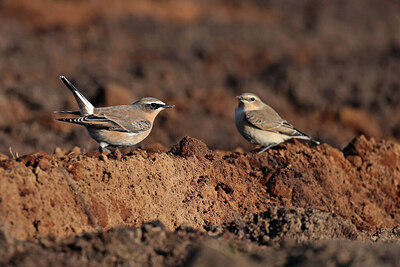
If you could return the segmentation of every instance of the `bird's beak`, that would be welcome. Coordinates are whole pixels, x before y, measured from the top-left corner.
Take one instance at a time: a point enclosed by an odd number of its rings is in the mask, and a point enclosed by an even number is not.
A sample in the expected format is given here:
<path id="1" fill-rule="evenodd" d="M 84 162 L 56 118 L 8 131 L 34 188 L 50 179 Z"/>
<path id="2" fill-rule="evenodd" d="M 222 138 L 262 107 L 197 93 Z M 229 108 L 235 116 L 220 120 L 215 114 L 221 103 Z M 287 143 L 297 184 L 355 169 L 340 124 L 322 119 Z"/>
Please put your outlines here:
<path id="1" fill-rule="evenodd" d="M 236 96 L 237 99 L 242 100 L 243 100 L 243 98 L 240 94 L 240 96 Z"/>
<path id="2" fill-rule="evenodd" d="M 162 107 L 165 108 L 172 108 L 176 106 L 174 105 L 172 105 L 166 104 Z"/>

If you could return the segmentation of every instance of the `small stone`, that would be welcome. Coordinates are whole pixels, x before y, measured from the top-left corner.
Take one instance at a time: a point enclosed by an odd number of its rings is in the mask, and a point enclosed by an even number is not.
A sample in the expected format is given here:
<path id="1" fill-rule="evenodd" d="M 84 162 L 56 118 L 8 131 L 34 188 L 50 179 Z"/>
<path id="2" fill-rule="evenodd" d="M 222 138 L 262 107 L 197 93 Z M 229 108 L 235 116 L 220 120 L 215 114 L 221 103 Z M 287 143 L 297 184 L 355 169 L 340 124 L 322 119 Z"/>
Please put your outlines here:
<path id="1" fill-rule="evenodd" d="M 39 164 L 38 164 L 41 169 L 43 170 L 47 170 L 51 168 L 52 166 L 51 162 L 48 158 L 44 157 L 43 157 L 39 159 Z"/>
<path id="2" fill-rule="evenodd" d="M 362 160 L 360 156 L 355 155 L 351 155 L 347 157 L 347 160 L 353 164 L 356 168 L 358 168 L 362 166 Z"/>

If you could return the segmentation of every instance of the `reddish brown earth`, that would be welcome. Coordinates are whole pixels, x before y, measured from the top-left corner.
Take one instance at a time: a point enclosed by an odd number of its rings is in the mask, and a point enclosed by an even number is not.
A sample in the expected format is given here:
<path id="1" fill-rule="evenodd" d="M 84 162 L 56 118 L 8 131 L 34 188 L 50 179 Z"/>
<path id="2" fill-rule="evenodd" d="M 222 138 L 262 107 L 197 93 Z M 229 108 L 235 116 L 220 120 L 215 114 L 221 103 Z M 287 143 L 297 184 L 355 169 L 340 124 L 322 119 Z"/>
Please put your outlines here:
<path id="1" fill-rule="evenodd" d="M 398 265 L 400 229 L 400 146 L 400 6 L 397 1 L 383 0 L 328 1 L 306 0 L 293 1 L 179 0 L 153 1 L 120 0 L 108 1 L 2 0 L 0 8 L 0 265 L 142 265 L 231 266 L 334 265 Z M 58 78 L 59 74 L 67 76 L 95 106 L 128 104 L 144 96 L 157 97 L 177 107 L 158 115 L 151 135 L 138 146 L 104 155 L 94 152 L 97 144 L 89 138 L 84 128 L 54 121 L 53 110 L 76 110 L 74 98 Z M 236 131 L 234 121 L 235 96 L 246 91 L 256 93 L 296 127 L 323 142 L 317 146 L 295 142 L 283 144 L 260 155 L 250 152 L 255 147 L 247 143 Z"/>
<path id="2" fill-rule="evenodd" d="M 109 156 L 96 153 L 85 155 L 72 152 L 65 155 L 31 154 L 18 159 L 1 161 L 1 182 L 0 187 L 2 206 L 0 221 L 8 225 L 12 236 L 18 239 L 30 239 L 51 235 L 62 237 L 94 230 L 84 211 L 80 198 L 82 196 L 97 224 L 105 230 L 119 225 L 138 226 L 145 222 L 159 220 L 171 231 L 183 223 L 187 223 L 200 230 L 210 225 L 218 225 L 250 213 L 261 212 L 274 205 L 289 207 L 313 208 L 340 216 L 349 220 L 359 229 L 372 233 L 379 229 L 391 229 L 400 222 L 400 170 L 398 166 L 400 146 L 392 142 L 369 140 L 362 136 L 354 141 L 342 152 L 324 144 L 312 148 L 300 143 L 283 145 L 260 155 L 248 153 L 216 152 L 208 149 L 201 141 L 188 137 L 183 139 L 167 153 L 151 153 L 141 150 L 122 156 L 119 151 Z M 66 176 L 70 176 L 76 190 L 72 189 Z M 60 168 L 67 170 L 64 175 Z"/>
<path id="3" fill-rule="evenodd" d="M 106 264 L 116 263 L 113 256 L 122 254 L 121 261 L 145 264 L 180 264 L 198 262 L 202 267 L 205 259 L 232 245 L 240 254 L 227 253 L 220 261 L 228 262 L 238 258 L 242 262 L 259 264 L 272 261 L 268 247 L 280 248 L 283 263 L 292 254 L 309 248 L 297 245 L 308 244 L 312 247 L 317 246 L 328 257 L 343 250 L 343 246 L 353 247 L 350 241 L 343 243 L 308 243 L 315 240 L 360 240 L 366 244 L 385 240 L 397 243 L 400 236 L 397 225 L 400 220 L 400 179 L 398 163 L 400 155 L 400 145 L 390 141 L 370 139 L 361 136 L 346 147 L 343 152 L 324 144 L 312 147 L 298 142 L 284 144 L 263 154 L 214 151 L 197 139 L 185 137 L 168 152 L 139 150 L 123 156 L 118 150 L 109 155 L 95 153 L 81 154 L 79 149 L 66 153 L 57 149 L 57 154 L 35 153 L 13 160 L 3 156 L 0 164 L 1 226 L 5 240 L 3 263 L 12 264 L 26 263 L 41 258 L 43 263 L 65 262 L 70 265 L 90 262 Z M 140 236 L 149 234 L 144 223 L 157 220 L 160 229 L 152 233 L 149 241 Z M 398 245 L 388 246 L 391 261 L 397 259 L 390 251 L 398 249 Z M 131 239 L 136 240 L 130 248 L 118 249 Z M 107 252 L 100 255 L 92 249 L 95 244 Z M 139 227 L 135 230 L 118 230 L 120 226 Z M 251 254 L 257 254 L 258 261 L 247 257 Z M 74 237 L 95 231 L 100 233 Z M 352 254 L 343 261 L 354 260 Z M 381 256 L 371 258 L 373 264 Z M 75 254 L 74 260 L 70 260 L 70 253 Z M 373 248 L 366 247 L 362 254 Z M 27 243 L 22 240 L 36 240 Z"/>

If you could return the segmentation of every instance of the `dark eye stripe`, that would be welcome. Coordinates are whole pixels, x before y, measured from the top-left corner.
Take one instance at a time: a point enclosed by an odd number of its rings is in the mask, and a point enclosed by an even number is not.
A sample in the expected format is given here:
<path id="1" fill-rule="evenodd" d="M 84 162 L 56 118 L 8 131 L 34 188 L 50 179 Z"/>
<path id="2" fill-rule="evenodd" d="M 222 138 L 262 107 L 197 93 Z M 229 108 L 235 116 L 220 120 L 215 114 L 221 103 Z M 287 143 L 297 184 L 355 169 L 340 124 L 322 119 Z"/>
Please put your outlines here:
<path id="1" fill-rule="evenodd" d="M 148 105 L 150 106 L 150 108 L 154 110 L 155 110 L 165 105 L 157 103 L 152 103 Z"/>

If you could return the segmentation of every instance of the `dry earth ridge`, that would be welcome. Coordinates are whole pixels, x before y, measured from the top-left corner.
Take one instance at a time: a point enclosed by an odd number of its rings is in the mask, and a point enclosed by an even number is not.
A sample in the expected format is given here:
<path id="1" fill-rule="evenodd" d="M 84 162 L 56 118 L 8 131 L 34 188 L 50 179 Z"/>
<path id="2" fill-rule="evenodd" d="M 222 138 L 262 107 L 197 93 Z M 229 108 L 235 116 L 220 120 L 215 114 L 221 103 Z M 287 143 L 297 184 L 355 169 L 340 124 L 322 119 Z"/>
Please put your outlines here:
<path id="1" fill-rule="evenodd" d="M 118 149 L 109 155 L 94 152 L 82 154 L 78 148 L 66 153 L 59 149 L 52 155 L 40 152 L 13 159 L 1 154 L 0 167 L 0 191 L 1 199 L 0 222 L 0 264 L 5 266 L 60 265 L 94 264 L 99 265 L 121 264 L 193 266 L 225 266 L 228 262 L 234 266 L 259 266 L 267 264 L 273 266 L 297 264 L 358 264 L 377 265 L 398 263 L 399 233 L 399 166 L 400 146 L 393 141 L 369 139 L 361 136 L 353 140 L 342 152 L 326 144 L 310 147 L 296 141 L 283 144 L 262 154 L 210 150 L 203 142 L 187 136 L 169 150 L 159 145 L 149 146 L 149 150 L 139 150 L 123 155 Z"/>
<path id="2" fill-rule="evenodd" d="M 93 230 L 96 224 L 105 229 L 121 225 L 138 226 L 149 221 L 160 220 L 168 230 L 173 230 L 182 223 L 189 223 L 193 228 L 201 230 L 210 225 L 219 225 L 250 213 L 262 212 L 274 205 L 289 207 L 311 208 L 335 214 L 351 221 L 358 229 L 372 233 L 380 229 L 390 229 L 396 226 L 400 220 L 399 206 L 400 174 L 399 165 L 400 146 L 392 141 L 369 139 L 361 136 L 349 144 L 342 152 L 326 144 L 310 147 L 301 143 L 287 143 L 260 155 L 252 153 L 237 153 L 209 150 L 205 144 L 196 139 L 185 137 L 168 152 L 149 152 L 140 150 L 122 156 L 118 151 L 108 156 L 97 153 L 80 154 L 79 150 L 65 154 L 58 150 L 58 154 L 35 153 L 16 159 L 3 159 L 0 163 L 0 182 L 1 203 L 0 220 L 9 227 L 12 236 L 18 239 L 29 239 L 48 236 L 64 237 Z M 66 170 L 76 188 L 72 190 L 60 167 Z M 93 220 L 89 220 L 83 205 L 87 205 Z"/>

